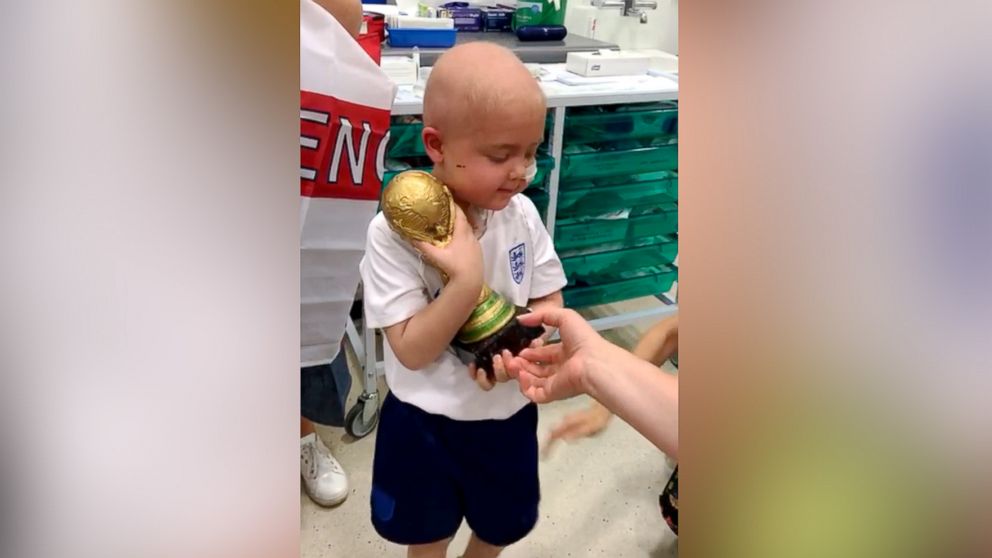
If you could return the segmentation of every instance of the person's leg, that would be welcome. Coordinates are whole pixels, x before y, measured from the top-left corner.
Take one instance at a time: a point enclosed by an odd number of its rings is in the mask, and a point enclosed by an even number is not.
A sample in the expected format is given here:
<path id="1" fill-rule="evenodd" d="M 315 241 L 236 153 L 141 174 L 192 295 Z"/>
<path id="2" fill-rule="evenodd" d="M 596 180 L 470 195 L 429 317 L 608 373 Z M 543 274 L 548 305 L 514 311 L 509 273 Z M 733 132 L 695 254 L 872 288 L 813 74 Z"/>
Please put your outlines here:
<path id="1" fill-rule="evenodd" d="M 349 491 L 348 481 L 343 469 L 316 432 L 313 423 L 301 418 L 301 434 L 308 422 L 311 432 L 300 438 L 301 464 L 301 474 L 307 495 L 317 504 L 325 507 L 339 504 L 347 498 Z"/>
<path id="2" fill-rule="evenodd" d="M 444 423 L 450 419 L 430 414 L 410 404 L 403 402 L 390 392 L 386 395 L 381 409 L 372 467 L 372 484 L 370 494 L 371 522 L 377 533 L 388 541 L 409 547 L 408 556 L 443 557 L 448 544 L 457 531 L 463 518 L 459 492 L 453 479 L 451 460 L 445 442 Z"/>
<path id="3" fill-rule="evenodd" d="M 466 521 L 472 530 L 472 535 L 463 558 L 481 558 L 498 556 L 502 549 L 523 539 L 536 526 L 540 496 L 538 473 L 537 414 L 536 404 L 529 404 L 506 420 L 490 420 L 465 423 L 459 436 L 458 453 L 464 477 L 462 488 L 464 492 Z"/>
<path id="4" fill-rule="evenodd" d="M 303 438 L 312 433 L 316 433 L 316 430 L 313 422 L 301 416 L 300 431 L 300 438 Z"/>
<path id="5" fill-rule="evenodd" d="M 478 538 L 474 532 L 473 532 L 462 558 L 496 558 L 502 551 L 504 547 L 491 545 Z"/>
<path id="6" fill-rule="evenodd" d="M 352 380 L 350 371 L 348 367 L 346 350 L 342 347 L 335 359 L 330 363 L 305 367 L 301 368 L 301 416 L 307 420 L 323 425 L 340 427 L 344 425 L 346 401 L 351 388 Z M 301 436 L 310 433 L 301 431 Z"/>
<path id="7" fill-rule="evenodd" d="M 451 541 L 451 537 L 443 540 L 428 544 L 412 545 L 408 547 L 407 558 L 445 558 L 447 549 Z"/>
<path id="8" fill-rule="evenodd" d="M 316 432 L 315 423 L 331 426 L 342 426 L 344 422 L 344 410 L 345 402 L 351 383 L 344 347 L 331 363 L 301 368 L 301 473 L 308 496 L 316 503 L 323 506 L 334 506 L 347 498 L 349 487 L 347 477 L 342 467 Z"/>

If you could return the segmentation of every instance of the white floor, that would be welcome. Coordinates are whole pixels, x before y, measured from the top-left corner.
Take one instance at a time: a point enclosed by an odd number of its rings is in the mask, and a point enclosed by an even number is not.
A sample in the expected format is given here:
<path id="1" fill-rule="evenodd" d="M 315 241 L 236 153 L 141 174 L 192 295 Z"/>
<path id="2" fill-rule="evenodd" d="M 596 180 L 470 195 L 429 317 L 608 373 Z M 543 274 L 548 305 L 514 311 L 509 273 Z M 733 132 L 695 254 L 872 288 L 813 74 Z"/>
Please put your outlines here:
<path id="1" fill-rule="evenodd" d="M 677 557 L 677 540 L 665 524 L 659 512 L 658 497 L 673 467 L 665 456 L 622 421 L 613 418 L 609 427 L 599 436 L 574 443 L 557 445 L 539 462 L 542 487 L 541 518 L 529 537 L 503 551 L 503 558 L 614 557 Z M 312 503 L 301 490 L 301 556 L 305 558 L 400 558 L 406 556 L 404 548 L 380 539 L 370 524 L 369 498 L 375 431 L 364 439 L 353 440 L 341 428 L 318 427 L 318 431 L 349 475 L 351 494 L 343 504 L 326 510 Z M 564 415 L 588 405 L 588 398 L 577 399 L 540 406 L 539 437 L 544 440 L 548 432 Z M 620 345 L 631 347 L 649 322 L 610 331 L 606 336 Z M 605 313 L 639 308 L 659 303 L 649 298 L 594 309 L 588 317 Z M 470 532 L 464 523 L 448 552 L 449 557 L 460 556 Z M 351 394 L 353 400 L 361 390 L 361 382 L 356 378 Z M 664 370 L 675 372 L 669 363 Z"/>

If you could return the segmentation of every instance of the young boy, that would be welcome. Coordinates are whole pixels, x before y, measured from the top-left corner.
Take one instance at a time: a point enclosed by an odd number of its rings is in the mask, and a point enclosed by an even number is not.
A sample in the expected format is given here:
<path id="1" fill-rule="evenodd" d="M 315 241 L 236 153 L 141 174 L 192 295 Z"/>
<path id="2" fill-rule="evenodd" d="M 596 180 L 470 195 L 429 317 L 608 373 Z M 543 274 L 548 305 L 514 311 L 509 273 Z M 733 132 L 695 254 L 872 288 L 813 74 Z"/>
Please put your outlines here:
<path id="1" fill-rule="evenodd" d="M 535 80 L 512 52 L 487 42 L 456 46 L 438 59 L 425 86 L 423 143 L 434 164 L 433 174 L 450 189 L 457 206 L 454 238 L 444 249 L 420 242 L 413 246 L 390 229 L 381 213 L 370 223 L 366 253 L 361 268 L 367 325 L 385 330 L 385 376 L 391 391 L 383 403 L 374 457 L 371 508 L 373 525 L 383 538 L 408 547 L 408 557 L 442 557 L 464 518 L 473 532 L 463 558 L 495 557 L 506 546 L 522 539 L 536 524 L 539 498 L 536 407 L 520 394 L 517 384 L 507 382 L 501 358 L 494 359 L 495 384 L 486 379 L 486 371 L 470 369 L 447 347 L 471 313 L 484 282 L 518 306 L 562 305 L 560 290 L 567 282 L 550 238 L 532 202 L 521 194 L 544 134 L 545 100 Z M 444 284 L 439 269 L 449 278 Z"/>

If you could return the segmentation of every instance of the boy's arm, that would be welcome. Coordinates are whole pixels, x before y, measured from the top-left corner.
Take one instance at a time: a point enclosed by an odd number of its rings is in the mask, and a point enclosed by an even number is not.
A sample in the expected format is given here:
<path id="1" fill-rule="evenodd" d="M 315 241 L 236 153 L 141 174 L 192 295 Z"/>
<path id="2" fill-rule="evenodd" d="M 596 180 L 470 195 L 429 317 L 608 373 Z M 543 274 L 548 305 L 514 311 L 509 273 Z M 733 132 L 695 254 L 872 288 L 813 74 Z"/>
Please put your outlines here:
<path id="1" fill-rule="evenodd" d="M 439 296 L 426 307 L 407 320 L 384 329 L 388 342 L 400 362 L 408 369 L 415 370 L 423 368 L 441 356 L 455 336 L 458 330 L 466 321 L 474 308 L 481 289 L 481 282 L 477 285 L 470 281 L 452 279 L 442 290 Z"/>
<path id="2" fill-rule="evenodd" d="M 526 305 L 534 312 L 551 307 L 561 308 L 565 305 L 561 290 L 567 283 L 562 263 L 554 249 L 554 244 L 546 229 L 539 213 L 531 200 L 521 195 L 522 210 L 526 218 L 533 242 L 533 260 L 534 268 L 531 280 L 531 297 Z M 541 338 L 541 342 L 546 342 L 552 333 L 554 328 L 545 326 L 546 332 Z M 534 296 L 536 293 L 543 296 Z"/>
<path id="3" fill-rule="evenodd" d="M 676 314 L 659 322 L 650 328 L 641 338 L 632 352 L 637 356 L 654 364 L 660 366 L 678 350 L 678 315 Z"/>
<path id="4" fill-rule="evenodd" d="M 563 300 L 563 296 L 560 290 L 542 297 L 530 299 L 528 302 L 528 306 L 531 310 L 536 311 L 550 306 L 557 307 L 563 307 L 564 303 Z"/>
<path id="5" fill-rule="evenodd" d="M 534 311 L 551 307 L 559 308 L 563 307 L 564 301 L 560 290 L 567 284 L 562 265 L 553 248 L 553 243 L 533 202 L 525 196 L 516 196 L 533 241 L 533 271 L 531 276 L 530 295 L 542 294 L 528 299 L 527 307 Z M 497 355 L 493 360 L 493 370 L 495 382 L 491 381 L 485 371 L 476 369 L 473 365 L 469 364 L 469 373 L 482 389 L 489 390 L 497 383 L 505 382 L 510 380 L 503 365 L 503 355 Z M 553 332 L 553 328 L 545 327 L 545 333 L 530 345 L 534 347 L 544 344 Z M 509 355 L 509 350 L 503 353 Z"/>
<path id="6" fill-rule="evenodd" d="M 406 368 L 413 370 L 424 368 L 438 358 L 447 348 L 460 328 L 468 319 L 478 300 L 483 284 L 483 264 L 481 247 L 462 210 L 456 206 L 454 229 L 451 241 L 447 246 L 441 248 L 426 242 L 414 242 L 415 248 L 435 267 L 449 278 L 437 298 L 410 318 L 396 324 L 384 328 L 387 339 L 398 359 Z"/>
<path id="7" fill-rule="evenodd" d="M 560 290 L 542 297 L 531 299 L 528 302 L 528 308 L 535 312 L 550 307 L 560 308 L 564 306 L 563 296 Z M 545 326 L 546 331 L 544 335 L 540 338 L 541 342 L 547 342 L 548 338 L 553 333 L 552 328 Z"/>

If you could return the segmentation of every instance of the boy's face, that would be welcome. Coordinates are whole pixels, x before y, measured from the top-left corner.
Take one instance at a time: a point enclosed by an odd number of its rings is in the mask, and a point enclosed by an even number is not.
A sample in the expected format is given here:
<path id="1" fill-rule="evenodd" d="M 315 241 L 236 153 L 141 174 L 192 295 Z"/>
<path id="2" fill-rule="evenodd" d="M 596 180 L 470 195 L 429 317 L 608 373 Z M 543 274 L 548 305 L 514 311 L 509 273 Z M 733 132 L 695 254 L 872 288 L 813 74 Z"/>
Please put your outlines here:
<path id="1" fill-rule="evenodd" d="M 537 149 L 544 139 L 544 111 L 526 110 L 507 110 L 487 117 L 484 121 L 466 124 L 466 131 L 451 131 L 437 139 L 440 149 L 440 161 L 435 159 L 435 163 L 442 171 L 442 178 L 452 191 L 456 199 L 484 209 L 497 210 L 505 208 L 514 195 L 523 191 L 528 186 L 527 169 L 534 163 Z"/>

